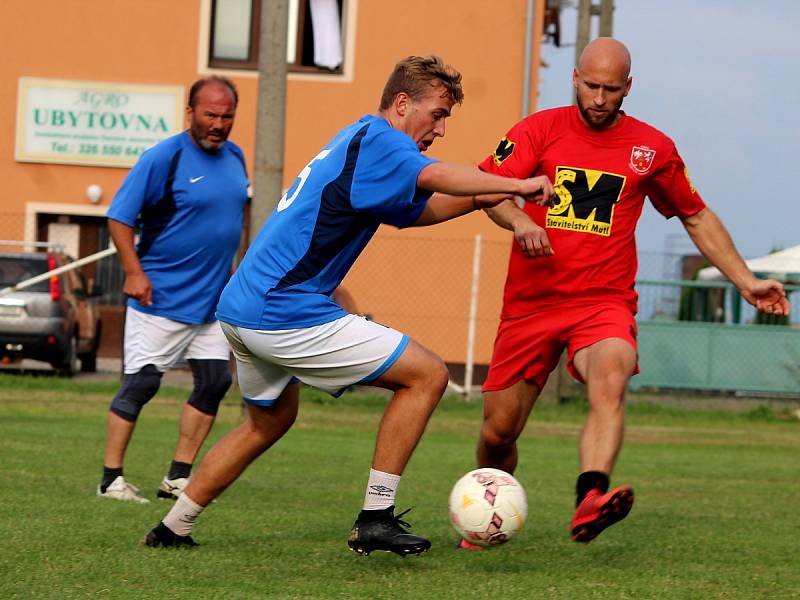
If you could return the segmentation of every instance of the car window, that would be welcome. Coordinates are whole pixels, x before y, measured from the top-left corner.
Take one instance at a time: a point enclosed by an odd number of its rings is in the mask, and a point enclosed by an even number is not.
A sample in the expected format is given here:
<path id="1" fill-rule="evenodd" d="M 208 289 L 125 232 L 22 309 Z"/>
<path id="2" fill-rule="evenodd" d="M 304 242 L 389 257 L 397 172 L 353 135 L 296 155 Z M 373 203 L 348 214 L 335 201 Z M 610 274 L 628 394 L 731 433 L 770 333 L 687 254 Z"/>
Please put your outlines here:
<path id="1" fill-rule="evenodd" d="M 18 284 L 30 278 L 48 271 L 46 257 L 41 258 L 8 256 L 0 256 L 0 288 L 10 287 Z M 25 289 L 28 291 L 41 292 L 48 292 L 49 288 L 48 281 L 45 280 Z"/>

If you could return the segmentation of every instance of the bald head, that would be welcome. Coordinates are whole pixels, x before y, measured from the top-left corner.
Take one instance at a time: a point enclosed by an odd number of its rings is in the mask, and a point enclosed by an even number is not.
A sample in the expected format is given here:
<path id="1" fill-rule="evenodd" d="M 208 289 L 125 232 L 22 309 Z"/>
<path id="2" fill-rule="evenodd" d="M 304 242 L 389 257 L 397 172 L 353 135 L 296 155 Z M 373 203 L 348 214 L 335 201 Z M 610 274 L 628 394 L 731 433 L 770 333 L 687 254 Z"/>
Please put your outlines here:
<path id="1" fill-rule="evenodd" d="M 573 72 L 573 83 L 576 93 L 576 100 L 583 121 L 591 128 L 600 130 L 605 129 L 617 122 L 624 97 L 628 94 L 632 81 L 630 76 L 631 60 L 630 54 L 624 44 L 612 38 L 596 38 L 585 47 Z"/>
<path id="2" fill-rule="evenodd" d="M 612 38 L 596 38 L 585 47 L 579 58 L 577 67 L 580 71 L 599 68 L 618 71 L 623 79 L 627 79 L 630 73 L 631 63 L 631 57 L 629 51 L 623 43 Z"/>

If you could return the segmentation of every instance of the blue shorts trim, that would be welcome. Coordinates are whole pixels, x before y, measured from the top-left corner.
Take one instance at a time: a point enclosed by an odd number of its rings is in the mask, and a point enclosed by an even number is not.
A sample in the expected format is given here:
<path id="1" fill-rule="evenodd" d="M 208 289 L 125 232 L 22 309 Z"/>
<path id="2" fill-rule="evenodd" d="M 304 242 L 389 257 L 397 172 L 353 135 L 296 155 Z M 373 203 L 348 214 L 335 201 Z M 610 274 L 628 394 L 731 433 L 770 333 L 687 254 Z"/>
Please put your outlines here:
<path id="1" fill-rule="evenodd" d="M 242 396 L 242 400 L 244 403 L 262 407 L 268 407 L 273 406 L 277 402 L 277 398 L 273 399 L 255 399 L 249 398 Z M 301 382 L 297 377 L 292 376 L 286 385 L 296 384 Z"/>
<path id="2" fill-rule="evenodd" d="M 261 407 L 269 407 L 274 405 L 277 399 L 271 399 L 267 400 L 259 399 L 254 399 L 242 397 L 242 401 L 247 404 L 253 405 Z"/>
<path id="3" fill-rule="evenodd" d="M 409 337 L 404 334 L 401 340 L 397 347 L 381 366 L 372 373 L 354 384 L 355 385 L 375 380 L 388 370 L 399 358 L 408 345 L 409 341 Z"/>
<path id="4" fill-rule="evenodd" d="M 397 347 L 381 366 L 372 373 L 351 385 L 358 385 L 363 383 L 367 383 L 376 379 L 389 369 L 398 359 L 409 343 L 409 339 L 407 335 L 403 335 L 401 340 Z M 334 392 L 329 392 L 333 397 L 338 398 L 351 386 L 346 386 L 346 387 Z"/>

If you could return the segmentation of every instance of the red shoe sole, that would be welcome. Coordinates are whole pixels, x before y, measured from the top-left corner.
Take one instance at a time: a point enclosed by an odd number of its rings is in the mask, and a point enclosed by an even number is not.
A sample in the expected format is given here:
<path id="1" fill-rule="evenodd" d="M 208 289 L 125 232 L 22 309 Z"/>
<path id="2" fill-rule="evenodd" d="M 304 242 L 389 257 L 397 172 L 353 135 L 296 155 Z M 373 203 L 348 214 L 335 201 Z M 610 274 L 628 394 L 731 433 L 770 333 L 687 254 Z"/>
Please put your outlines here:
<path id="1" fill-rule="evenodd" d="M 486 548 L 472 543 L 468 541 L 461 537 L 455 547 L 457 549 L 471 551 L 485 551 Z"/>
<path id="2" fill-rule="evenodd" d="M 573 527 L 571 532 L 572 540 L 582 543 L 588 543 L 597 537 L 603 530 L 625 518 L 631 510 L 634 499 L 633 489 L 625 486 L 613 492 L 609 499 L 594 518 Z"/>

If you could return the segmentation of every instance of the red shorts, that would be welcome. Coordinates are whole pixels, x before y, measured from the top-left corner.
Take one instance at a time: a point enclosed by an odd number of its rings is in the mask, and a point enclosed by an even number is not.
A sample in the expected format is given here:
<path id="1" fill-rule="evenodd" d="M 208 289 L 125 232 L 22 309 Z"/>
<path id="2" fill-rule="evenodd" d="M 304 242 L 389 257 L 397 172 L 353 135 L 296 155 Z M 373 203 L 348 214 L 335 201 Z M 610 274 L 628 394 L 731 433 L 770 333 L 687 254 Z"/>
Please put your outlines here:
<path id="1" fill-rule="evenodd" d="M 525 317 L 502 320 L 499 326 L 487 377 L 482 387 L 483 391 L 496 391 L 505 389 L 523 379 L 535 384 L 541 390 L 544 386 L 550 373 L 557 367 L 561 354 L 566 346 L 568 354 L 568 370 L 575 379 L 583 383 L 573 364 L 575 353 L 599 341 L 610 338 L 620 338 L 626 340 L 636 349 L 637 326 L 634 315 L 629 306 L 621 303 L 606 302 L 587 305 L 560 305 L 546 308 Z M 639 373 L 637 364 L 635 373 Z"/>

